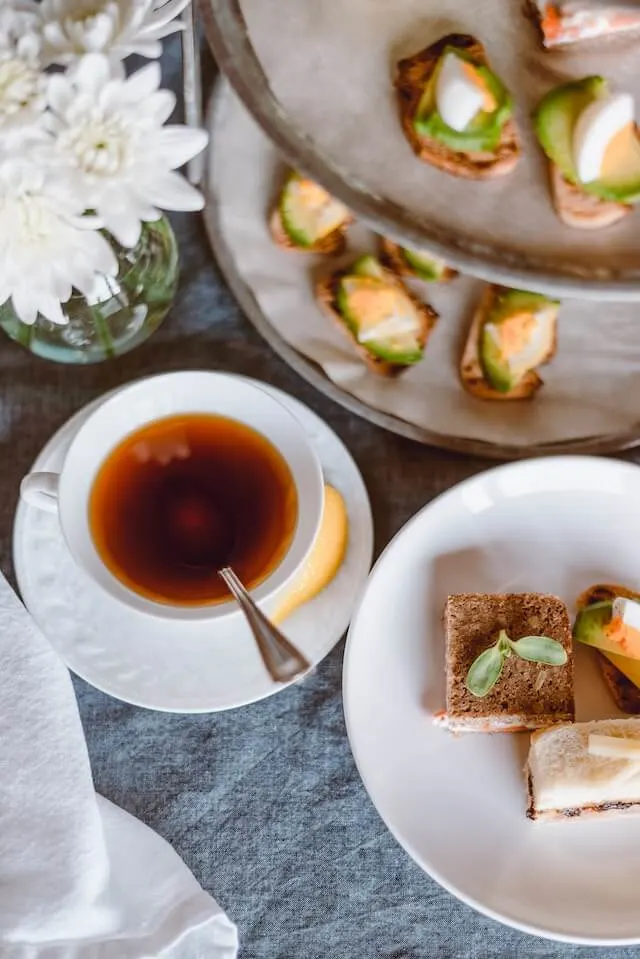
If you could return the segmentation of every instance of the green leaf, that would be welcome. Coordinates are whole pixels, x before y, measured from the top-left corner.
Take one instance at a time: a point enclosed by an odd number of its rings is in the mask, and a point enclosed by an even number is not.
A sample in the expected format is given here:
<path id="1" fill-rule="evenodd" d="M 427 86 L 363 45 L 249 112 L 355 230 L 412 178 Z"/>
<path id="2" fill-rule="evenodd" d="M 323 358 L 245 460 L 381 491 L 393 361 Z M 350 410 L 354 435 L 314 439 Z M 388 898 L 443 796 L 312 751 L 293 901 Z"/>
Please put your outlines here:
<path id="1" fill-rule="evenodd" d="M 504 658 L 508 658 L 511 654 L 511 642 L 506 630 L 500 630 L 497 642 L 496 643 L 496 647 L 503 657 Z"/>
<path id="2" fill-rule="evenodd" d="M 498 680 L 501 674 L 505 658 L 498 646 L 494 645 L 479 655 L 469 669 L 465 684 L 470 693 L 479 698 L 486 696 Z"/>
<path id="3" fill-rule="evenodd" d="M 511 648 L 519 657 L 525 660 L 550 665 L 564 665 L 567 661 L 567 653 L 561 643 L 546 636 L 527 636 L 515 641 L 510 641 Z"/>

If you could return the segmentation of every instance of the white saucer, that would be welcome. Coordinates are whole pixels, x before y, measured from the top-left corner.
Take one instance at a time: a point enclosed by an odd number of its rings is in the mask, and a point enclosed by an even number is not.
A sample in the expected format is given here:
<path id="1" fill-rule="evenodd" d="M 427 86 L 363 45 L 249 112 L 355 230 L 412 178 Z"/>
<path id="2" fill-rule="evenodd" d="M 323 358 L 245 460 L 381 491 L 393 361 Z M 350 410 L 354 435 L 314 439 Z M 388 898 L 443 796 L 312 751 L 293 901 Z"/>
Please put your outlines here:
<path id="1" fill-rule="evenodd" d="M 17 509 L 13 541 L 14 563 L 19 587 L 26 606 L 70 669 L 100 690 L 132 704 L 165 711 L 192 713 L 229 709 L 267 697 L 284 687 L 272 681 L 263 665 L 250 632 L 239 616 L 213 624 L 155 622 L 123 607 L 101 590 L 74 562 L 63 539 L 56 517 L 20 503 Z M 285 632 L 314 665 L 321 662 L 343 635 L 370 567 L 373 547 L 373 523 L 367 491 L 356 464 L 338 437 L 317 415 L 291 396 L 261 383 L 299 418 L 317 450 L 326 480 L 343 494 L 349 515 L 350 533 L 346 558 L 336 578 L 320 595 L 286 620 Z M 33 470 L 59 470 L 74 433 L 103 397 L 77 413 L 49 441 L 36 460 Z"/>
<path id="2" fill-rule="evenodd" d="M 397 535 L 376 564 L 349 632 L 344 667 L 344 702 L 349 739 L 361 776 L 384 822 L 411 856 L 444 887 L 483 913 L 525 931 L 560 940 L 596 945 L 640 943 L 640 914 L 634 878 L 640 858 L 640 817 L 534 824 L 525 817 L 526 793 L 523 772 L 529 735 L 453 735 L 433 724 L 433 713 L 444 707 L 444 642 L 441 613 L 448 593 L 547 591 L 564 598 L 572 615 L 579 592 L 598 581 L 640 586 L 640 469 L 633 465 L 604 459 L 568 457 L 528 461 L 497 468 L 466 481 L 429 504 Z M 597 666 L 594 651 L 576 643 L 576 704 L 578 721 L 619 715 Z"/>

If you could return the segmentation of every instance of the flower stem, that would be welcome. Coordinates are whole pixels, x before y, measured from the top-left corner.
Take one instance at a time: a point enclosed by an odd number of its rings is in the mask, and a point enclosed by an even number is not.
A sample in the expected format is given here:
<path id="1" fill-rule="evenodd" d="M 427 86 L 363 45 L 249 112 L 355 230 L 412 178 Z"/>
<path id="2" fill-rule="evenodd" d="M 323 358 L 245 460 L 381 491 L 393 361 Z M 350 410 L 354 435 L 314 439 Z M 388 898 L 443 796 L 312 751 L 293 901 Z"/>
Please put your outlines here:
<path id="1" fill-rule="evenodd" d="M 108 328 L 108 325 L 101 314 L 99 309 L 89 306 L 94 321 L 95 327 L 103 347 L 106 358 L 111 359 L 115 357 L 116 353 L 112 338 Z"/>

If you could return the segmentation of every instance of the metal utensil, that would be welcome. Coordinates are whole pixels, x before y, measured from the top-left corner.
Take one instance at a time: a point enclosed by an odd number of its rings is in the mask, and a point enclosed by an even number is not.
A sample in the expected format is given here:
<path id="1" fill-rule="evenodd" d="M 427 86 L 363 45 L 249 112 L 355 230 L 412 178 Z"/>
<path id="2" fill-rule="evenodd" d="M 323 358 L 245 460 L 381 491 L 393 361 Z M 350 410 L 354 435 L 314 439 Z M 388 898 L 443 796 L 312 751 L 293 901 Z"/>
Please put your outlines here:
<path id="1" fill-rule="evenodd" d="M 298 649 L 290 643 L 259 609 L 231 567 L 223 567 L 218 572 L 243 611 L 257 644 L 265 666 L 274 681 L 283 683 L 292 681 L 310 669 L 311 665 Z"/>
<path id="2" fill-rule="evenodd" d="M 184 29 L 181 36 L 182 55 L 183 89 L 185 121 L 188 126 L 194 128 L 201 128 L 203 124 L 203 116 L 200 62 L 200 53 L 196 25 L 196 12 L 193 0 L 183 12 Z M 189 181 L 197 187 L 202 181 L 204 170 L 204 156 L 202 152 L 187 163 L 187 174 Z"/>

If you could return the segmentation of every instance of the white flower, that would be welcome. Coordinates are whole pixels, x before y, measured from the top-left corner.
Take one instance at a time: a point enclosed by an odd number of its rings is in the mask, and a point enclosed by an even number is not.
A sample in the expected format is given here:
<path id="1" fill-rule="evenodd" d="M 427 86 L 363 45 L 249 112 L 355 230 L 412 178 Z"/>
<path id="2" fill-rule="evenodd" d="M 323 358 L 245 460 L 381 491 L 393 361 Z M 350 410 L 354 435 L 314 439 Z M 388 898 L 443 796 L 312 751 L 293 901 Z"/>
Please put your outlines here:
<path id="1" fill-rule="evenodd" d="M 28 158 L 8 155 L 0 158 L 0 305 L 11 299 L 13 308 L 23 323 L 33 324 L 39 313 L 56 324 L 67 322 L 60 305 L 69 299 L 73 287 L 88 294 L 94 286 L 96 273 L 114 275 L 117 271 L 117 260 L 110 245 L 97 229 L 99 223 L 96 218 L 83 217 L 83 201 L 77 195 L 67 173 L 44 161 L 44 156 Z"/>
<path id="2" fill-rule="evenodd" d="M 8 134 L 21 133 L 39 123 L 46 105 L 47 76 L 41 71 L 40 60 L 41 45 L 37 30 L 37 5 L 22 1 L 11 4 L 0 2 L 0 136 L 4 137 Z"/>
<path id="3" fill-rule="evenodd" d="M 142 221 L 158 220 L 163 210 L 200 210 L 204 203 L 202 195 L 174 170 L 205 148 L 207 141 L 206 132 L 177 125 L 162 127 L 174 108 L 175 97 L 170 91 L 159 90 L 160 68 L 156 63 L 149 64 L 126 79 L 114 78 L 108 59 L 94 53 L 81 59 L 71 73 L 52 75 L 48 90 L 51 111 L 47 116 L 59 157 L 73 172 L 84 193 L 86 209 L 94 210 L 107 228 L 123 246 L 132 247 L 138 242 Z"/>
<path id="4" fill-rule="evenodd" d="M 161 55 L 163 38 L 183 28 L 182 22 L 174 20 L 188 4 L 189 0 L 42 0 L 40 10 L 47 62 L 67 65 L 83 54 L 95 52 L 104 53 L 121 60 L 134 53 L 150 58 L 157 58 Z"/>

